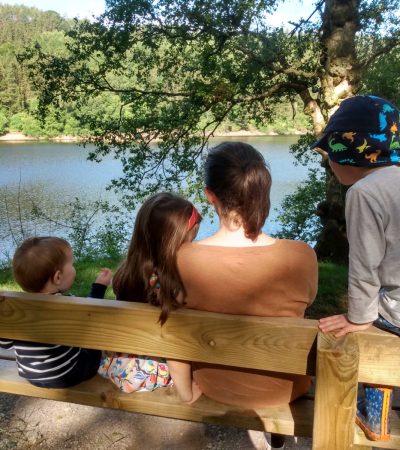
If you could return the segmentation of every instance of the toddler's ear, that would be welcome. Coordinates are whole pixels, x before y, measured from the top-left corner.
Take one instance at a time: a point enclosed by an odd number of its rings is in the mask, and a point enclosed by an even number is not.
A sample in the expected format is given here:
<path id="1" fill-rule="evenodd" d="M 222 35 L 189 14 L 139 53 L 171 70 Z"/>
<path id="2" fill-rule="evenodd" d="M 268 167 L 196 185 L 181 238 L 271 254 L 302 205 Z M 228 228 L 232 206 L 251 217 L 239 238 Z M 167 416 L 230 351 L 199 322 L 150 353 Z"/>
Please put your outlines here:
<path id="1" fill-rule="evenodd" d="M 62 279 L 62 275 L 61 270 L 57 270 L 54 274 L 52 278 L 52 282 L 57 286 L 61 284 Z"/>

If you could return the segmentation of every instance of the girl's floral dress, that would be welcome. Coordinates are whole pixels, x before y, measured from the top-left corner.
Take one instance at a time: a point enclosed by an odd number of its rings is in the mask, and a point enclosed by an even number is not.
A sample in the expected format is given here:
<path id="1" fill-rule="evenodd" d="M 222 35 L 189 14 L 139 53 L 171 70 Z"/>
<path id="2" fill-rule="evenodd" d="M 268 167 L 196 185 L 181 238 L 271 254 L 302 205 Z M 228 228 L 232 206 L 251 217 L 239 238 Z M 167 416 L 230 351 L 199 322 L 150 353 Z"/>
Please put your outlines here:
<path id="1" fill-rule="evenodd" d="M 172 383 L 168 366 L 165 359 L 146 356 L 133 355 L 121 353 L 103 352 L 100 365 L 98 372 L 102 377 L 110 379 L 121 391 L 128 393 L 140 391 L 152 391 L 160 387 L 165 387 Z"/>
<path id="2" fill-rule="evenodd" d="M 152 391 L 160 387 L 164 387 L 173 383 L 170 374 L 168 366 L 165 359 L 146 356 L 134 355 L 122 353 L 106 352 L 103 351 L 100 365 L 98 372 L 102 377 L 110 379 L 121 391 L 128 393 L 142 391 Z M 150 286 L 156 290 L 160 288 L 157 274 L 153 273 L 150 278 L 149 282 Z"/>

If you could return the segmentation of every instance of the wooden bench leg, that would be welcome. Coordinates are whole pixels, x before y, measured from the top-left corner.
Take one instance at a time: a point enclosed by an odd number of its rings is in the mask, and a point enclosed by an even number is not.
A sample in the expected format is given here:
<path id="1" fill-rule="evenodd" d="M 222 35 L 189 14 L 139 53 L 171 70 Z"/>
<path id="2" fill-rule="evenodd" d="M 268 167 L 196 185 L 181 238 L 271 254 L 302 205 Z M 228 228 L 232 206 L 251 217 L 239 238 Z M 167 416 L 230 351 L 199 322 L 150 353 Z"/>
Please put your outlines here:
<path id="1" fill-rule="evenodd" d="M 337 339 L 329 334 L 318 333 L 318 335 L 317 348 L 317 357 L 315 403 L 313 434 L 313 450 L 345 450 L 359 448 L 353 445 L 355 421 L 359 359 L 359 352 L 357 338 L 352 332 L 343 338 Z"/>

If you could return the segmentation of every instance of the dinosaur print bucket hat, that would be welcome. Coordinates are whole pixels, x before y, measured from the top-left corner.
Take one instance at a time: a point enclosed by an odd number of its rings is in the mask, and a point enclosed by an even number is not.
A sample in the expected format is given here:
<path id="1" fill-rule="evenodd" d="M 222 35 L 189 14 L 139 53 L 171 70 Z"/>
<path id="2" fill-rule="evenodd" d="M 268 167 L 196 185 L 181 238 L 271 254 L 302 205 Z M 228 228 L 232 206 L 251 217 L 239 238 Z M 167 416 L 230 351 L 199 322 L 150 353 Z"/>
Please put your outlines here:
<path id="1" fill-rule="evenodd" d="M 368 95 L 364 96 L 355 96 L 345 100 L 341 103 L 337 111 L 333 114 L 328 123 L 321 138 L 310 147 L 317 147 L 327 151 L 330 159 L 338 164 L 362 167 L 384 165 L 400 164 L 400 139 L 399 132 L 400 128 L 398 108 L 388 101 L 377 96 Z"/>

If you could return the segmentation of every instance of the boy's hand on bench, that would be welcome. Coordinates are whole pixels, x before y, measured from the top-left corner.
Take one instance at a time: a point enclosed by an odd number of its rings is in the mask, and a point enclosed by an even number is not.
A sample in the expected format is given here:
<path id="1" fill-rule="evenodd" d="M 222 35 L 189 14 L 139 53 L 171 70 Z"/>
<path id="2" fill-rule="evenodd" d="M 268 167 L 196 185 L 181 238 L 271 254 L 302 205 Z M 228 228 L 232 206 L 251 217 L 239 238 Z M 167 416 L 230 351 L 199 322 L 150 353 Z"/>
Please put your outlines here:
<path id="1" fill-rule="evenodd" d="M 111 269 L 106 268 L 102 268 L 101 270 L 100 268 L 100 272 L 95 281 L 96 283 L 108 286 L 111 284 L 112 278 L 112 274 L 113 276 Z"/>
<path id="2" fill-rule="evenodd" d="M 362 324 L 356 324 L 349 321 L 345 314 L 341 314 L 324 318 L 319 320 L 319 328 L 323 333 L 329 332 L 333 332 L 335 337 L 339 337 L 344 336 L 350 332 L 362 331 L 367 329 L 371 326 L 373 322 Z"/>

